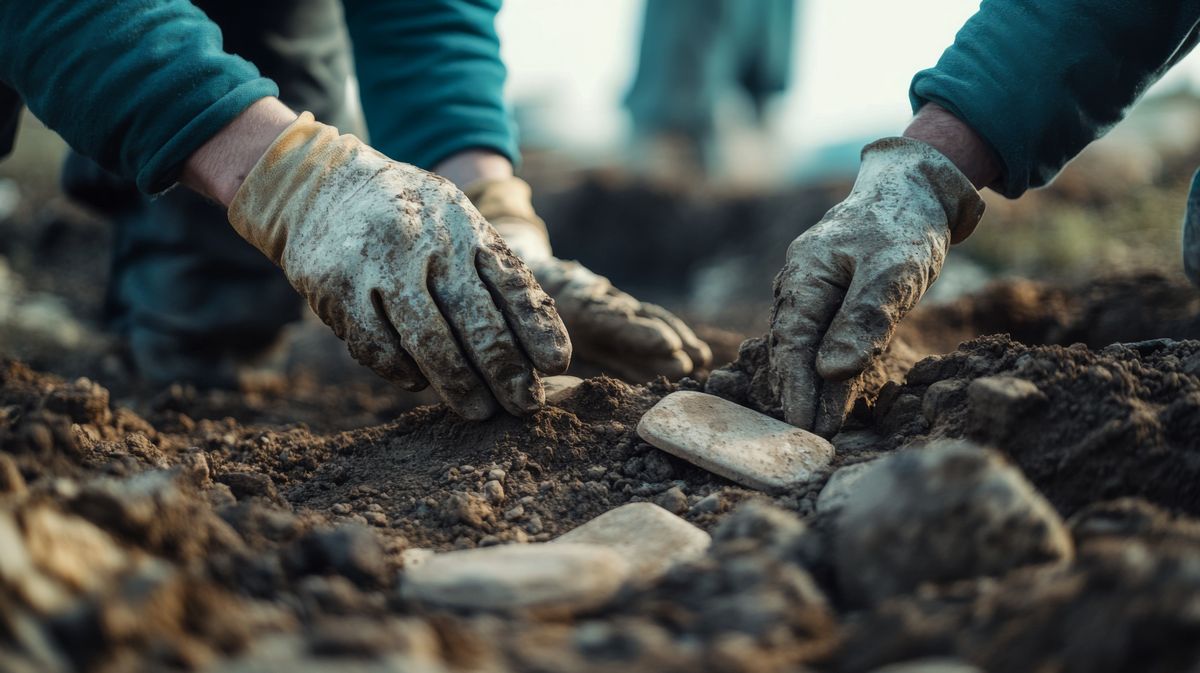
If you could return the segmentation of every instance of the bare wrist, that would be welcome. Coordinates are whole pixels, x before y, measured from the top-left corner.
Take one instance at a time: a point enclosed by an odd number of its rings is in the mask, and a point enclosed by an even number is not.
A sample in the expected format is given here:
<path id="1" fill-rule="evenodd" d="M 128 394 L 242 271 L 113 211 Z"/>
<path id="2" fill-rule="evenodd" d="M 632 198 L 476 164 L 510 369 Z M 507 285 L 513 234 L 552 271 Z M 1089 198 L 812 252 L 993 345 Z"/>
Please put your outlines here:
<path id="1" fill-rule="evenodd" d="M 924 142 L 933 147 L 950 160 L 970 181 L 978 189 L 990 186 L 1001 178 L 1001 165 L 995 154 L 985 141 L 963 121 L 937 104 L 929 103 L 922 107 L 904 132 L 903 136 Z"/>
<path id="2" fill-rule="evenodd" d="M 246 177 L 266 151 L 285 129 L 297 119 L 297 115 L 275 97 L 268 97 L 255 102 L 229 124 L 193 153 L 185 164 L 181 179 L 182 184 L 228 207 Z"/>
<path id="3" fill-rule="evenodd" d="M 470 185 L 484 179 L 498 179 L 511 178 L 514 174 L 512 162 L 506 157 L 492 150 L 484 149 L 469 149 L 454 154 L 438 163 L 434 168 L 434 172 L 450 180 L 463 190 Z"/>

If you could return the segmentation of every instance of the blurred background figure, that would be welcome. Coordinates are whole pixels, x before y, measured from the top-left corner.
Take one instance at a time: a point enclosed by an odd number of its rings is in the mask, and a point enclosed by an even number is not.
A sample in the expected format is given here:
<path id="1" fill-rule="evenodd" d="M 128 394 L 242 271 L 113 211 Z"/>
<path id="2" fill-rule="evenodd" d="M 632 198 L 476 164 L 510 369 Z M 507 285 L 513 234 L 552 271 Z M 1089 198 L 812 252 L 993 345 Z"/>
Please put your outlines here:
<path id="1" fill-rule="evenodd" d="M 730 152 L 723 152 L 719 136 L 723 113 L 728 112 L 729 123 L 763 129 L 767 128 L 769 102 L 787 89 L 792 71 L 796 0 L 646 0 L 636 75 L 625 103 L 632 118 L 632 167 L 650 176 L 694 178 L 729 172 Z"/>

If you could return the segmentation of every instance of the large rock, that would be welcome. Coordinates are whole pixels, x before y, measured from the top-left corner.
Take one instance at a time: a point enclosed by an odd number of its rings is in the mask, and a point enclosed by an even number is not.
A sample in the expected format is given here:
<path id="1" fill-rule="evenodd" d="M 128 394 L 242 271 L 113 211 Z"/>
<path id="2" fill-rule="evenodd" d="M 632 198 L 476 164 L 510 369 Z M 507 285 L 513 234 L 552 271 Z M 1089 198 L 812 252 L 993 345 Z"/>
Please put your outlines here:
<path id="1" fill-rule="evenodd" d="M 1018 566 L 1068 560 L 1074 555 L 1070 538 L 1059 516 L 1018 470 L 996 453 L 965 442 L 945 440 L 922 449 L 903 451 L 874 462 L 855 484 L 855 496 L 847 500 L 835 518 L 834 559 L 838 584 L 849 601 L 859 605 L 875 603 L 890 596 L 910 592 L 923 582 L 943 582 L 982 576 L 999 575 Z"/>
<path id="2" fill-rule="evenodd" d="M 715 396 L 691 391 L 680 391 L 665 397 L 641 419 L 637 431 L 644 440 L 661 450 L 748 487 L 766 491 L 781 490 L 809 479 L 817 472 L 827 468 L 833 456 L 833 446 L 823 438 Z"/>
<path id="3" fill-rule="evenodd" d="M 859 480 L 870 468 L 872 462 L 867 462 L 844 466 L 833 473 L 829 480 L 819 493 L 816 505 L 817 512 L 825 513 L 830 512 L 845 505 L 857 490 Z"/>
<path id="4" fill-rule="evenodd" d="M 436 555 L 404 573 L 403 596 L 429 606 L 472 610 L 511 610 L 528 609 L 570 613 L 596 607 L 608 601 L 629 576 L 630 567 L 616 551 L 596 545 L 559 543 L 555 544 L 518 544 L 454 551 Z"/>
<path id="5" fill-rule="evenodd" d="M 626 504 L 595 518 L 557 538 L 554 543 L 573 543 L 594 544 L 610 548 L 619 553 L 631 567 L 633 579 L 637 581 L 652 581 L 660 577 L 677 563 L 693 560 L 704 555 L 712 542 L 709 534 L 655 504 L 642 502 Z"/>

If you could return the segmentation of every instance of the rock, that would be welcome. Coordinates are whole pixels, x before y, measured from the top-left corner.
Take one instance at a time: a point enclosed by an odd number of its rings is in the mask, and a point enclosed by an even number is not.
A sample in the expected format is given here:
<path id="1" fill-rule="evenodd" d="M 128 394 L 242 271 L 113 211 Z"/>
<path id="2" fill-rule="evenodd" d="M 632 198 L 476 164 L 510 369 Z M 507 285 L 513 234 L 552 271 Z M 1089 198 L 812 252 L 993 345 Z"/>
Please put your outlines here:
<path id="1" fill-rule="evenodd" d="M 866 462 L 845 466 L 835 471 L 819 494 L 817 499 L 816 508 L 818 512 L 829 512 L 842 506 L 850 499 L 855 491 L 858 482 L 873 462 Z"/>
<path id="2" fill-rule="evenodd" d="M 669 489 L 661 494 L 656 498 L 656 502 L 660 507 L 673 514 L 680 514 L 688 509 L 687 495 L 677 486 Z"/>
<path id="3" fill-rule="evenodd" d="M 871 673 L 984 673 L 982 669 L 957 659 L 929 658 L 892 664 L 876 669 Z"/>
<path id="4" fill-rule="evenodd" d="M 504 469 L 494 468 L 488 471 L 487 475 L 487 479 L 491 481 L 497 481 L 502 483 L 507 478 L 507 473 Z"/>
<path id="5" fill-rule="evenodd" d="M 1023 419 L 1047 400 L 1045 396 L 1031 381 L 1009 376 L 992 376 L 979 378 L 971 382 L 967 388 L 968 415 L 967 424 L 967 435 L 989 443 L 1004 440 L 1018 430 Z"/>
<path id="6" fill-rule="evenodd" d="M 779 490 L 807 480 L 828 466 L 833 456 L 833 447 L 827 440 L 767 416 L 714 396 L 696 392 L 680 391 L 667 396 L 645 414 L 638 426 L 638 434 L 646 441 L 664 451 L 743 485 L 760 490 Z"/>
<path id="7" fill-rule="evenodd" d="M 205 452 L 198 450 L 190 450 L 182 453 L 179 457 L 181 472 L 191 483 L 200 488 L 207 488 L 212 484 L 210 467 Z"/>
<path id="8" fill-rule="evenodd" d="M 387 564 L 383 549 L 375 535 L 367 528 L 351 523 L 334 528 L 314 531 L 299 540 L 296 562 L 304 574 L 317 574 L 331 571 L 343 575 L 360 586 L 376 586 L 384 583 L 387 570 Z"/>
<path id="9" fill-rule="evenodd" d="M 430 606 L 471 610 L 509 610 L 528 609 L 557 612 L 575 612 L 598 607 L 611 599 L 629 575 L 629 565 L 616 551 L 596 545 L 558 543 L 546 544 L 510 545 L 454 551 L 436 555 L 414 568 L 405 572 L 402 592 L 405 598 Z"/>
<path id="10" fill-rule="evenodd" d="M 1058 514 L 1018 471 L 997 453 L 962 441 L 941 441 L 921 449 L 902 451 L 872 462 L 858 478 L 854 497 L 847 500 L 835 518 L 833 557 L 837 581 L 849 603 L 868 606 L 894 595 L 909 593 L 925 582 L 941 583 L 970 578 L 999 575 L 1020 566 L 1070 560 L 1074 554 L 1070 538 Z"/>
<path id="11" fill-rule="evenodd" d="M 583 543 L 608 547 L 619 553 L 631 567 L 633 578 L 646 581 L 657 579 L 674 565 L 702 557 L 712 543 L 709 534 L 659 506 L 648 503 L 629 503 L 599 516 L 555 539 L 554 544 Z"/>
<path id="12" fill-rule="evenodd" d="M 542 380 L 546 402 L 552 404 L 560 402 L 571 394 L 577 386 L 583 382 L 582 378 L 566 375 L 543 377 Z"/>
<path id="13" fill-rule="evenodd" d="M 253 472 L 230 472 L 219 476 L 216 480 L 228 486 L 236 498 L 240 499 L 248 497 L 263 497 L 273 500 L 277 499 L 278 495 L 272 480 L 267 474 Z"/>
<path id="14" fill-rule="evenodd" d="M 478 529 L 486 528 L 489 521 L 495 518 L 494 511 L 484 498 L 474 493 L 454 492 L 441 505 L 441 514 L 443 522 L 448 525 L 453 525 L 459 523 Z"/>
<path id="15" fill-rule="evenodd" d="M 27 490 L 26 483 L 14 459 L 6 453 L 0 453 L 0 494 L 17 495 L 24 494 Z"/>
<path id="16" fill-rule="evenodd" d="M 437 554 L 434 550 L 426 548 L 407 548 L 401 554 L 401 562 L 406 571 L 424 563 Z"/>
<path id="17" fill-rule="evenodd" d="M 691 508 L 691 512 L 695 514 L 706 514 L 717 513 L 723 510 L 725 506 L 724 500 L 720 492 L 714 492 L 696 502 Z"/>
<path id="18" fill-rule="evenodd" d="M 505 491 L 499 480 L 488 480 L 483 486 L 483 493 L 488 502 L 494 505 L 502 503 L 505 499 Z"/>
<path id="19" fill-rule="evenodd" d="M 38 507 L 23 512 L 22 520 L 29 557 L 40 571 L 76 591 L 91 592 L 106 589 L 114 577 L 129 566 L 130 560 L 111 537 L 88 521 L 79 517 L 63 514 L 47 507 Z"/>

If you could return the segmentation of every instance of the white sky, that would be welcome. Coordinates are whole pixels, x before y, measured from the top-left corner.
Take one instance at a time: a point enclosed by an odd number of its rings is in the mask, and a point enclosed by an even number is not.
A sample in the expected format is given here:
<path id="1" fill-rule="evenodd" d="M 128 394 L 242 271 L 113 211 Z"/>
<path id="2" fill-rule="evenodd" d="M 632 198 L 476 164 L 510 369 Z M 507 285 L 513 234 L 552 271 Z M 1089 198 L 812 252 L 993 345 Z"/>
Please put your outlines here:
<path id="1" fill-rule="evenodd" d="M 793 87 L 782 102 L 780 131 L 787 146 L 808 148 L 875 133 L 898 132 L 909 116 L 906 87 L 915 71 L 934 64 L 963 22 L 978 9 L 978 0 L 802 0 Z M 640 32 L 642 0 L 507 0 L 498 20 L 505 58 L 510 70 L 509 96 L 518 101 L 536 100 L 549 106 L 543 120 L 559 140 L 582 149 L 606 147 L 623 138 L 626 120 L 619 103 L 632 77 Z M 1178 68 L 1162 85 L 1200 76 L 1200 61 L 1193 56 Z"/>

